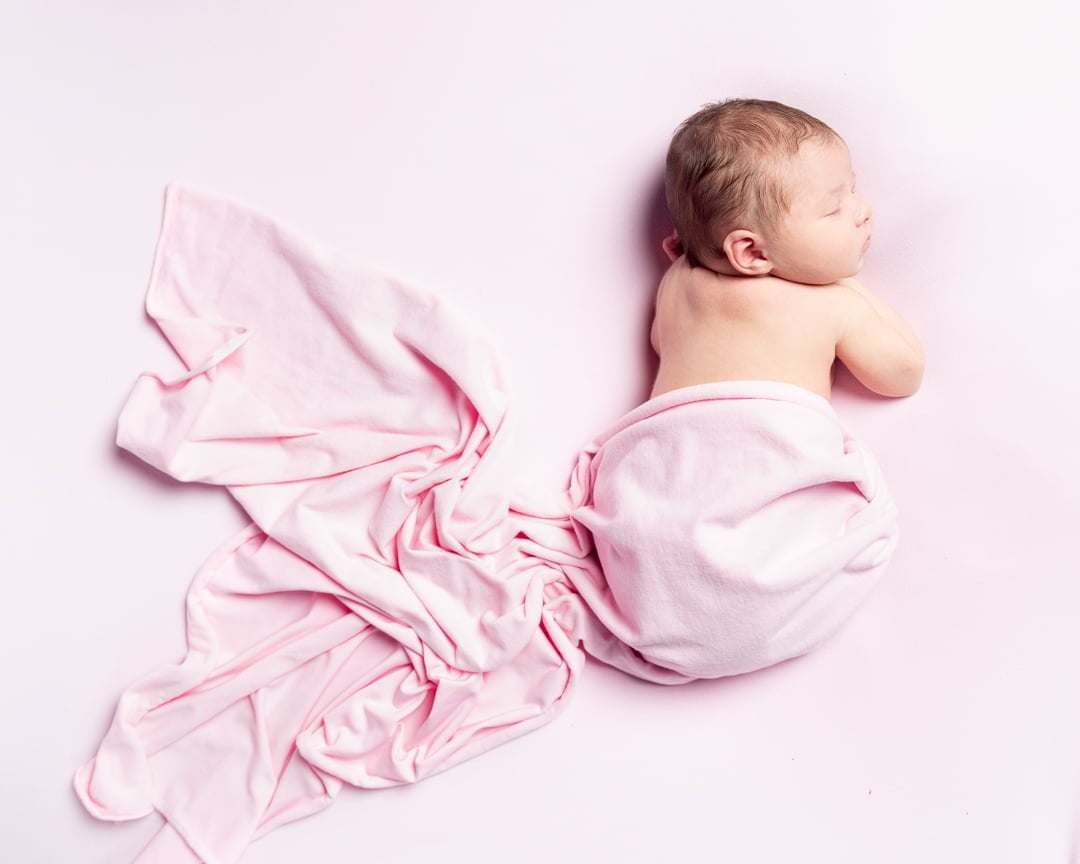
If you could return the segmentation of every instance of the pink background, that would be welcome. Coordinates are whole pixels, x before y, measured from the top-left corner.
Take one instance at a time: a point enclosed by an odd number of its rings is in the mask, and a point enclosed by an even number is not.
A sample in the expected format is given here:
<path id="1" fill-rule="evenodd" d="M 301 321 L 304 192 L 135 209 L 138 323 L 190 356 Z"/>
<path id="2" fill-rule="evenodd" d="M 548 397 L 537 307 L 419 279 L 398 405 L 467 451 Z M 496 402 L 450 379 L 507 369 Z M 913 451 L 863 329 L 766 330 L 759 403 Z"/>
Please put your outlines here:
<path id="1" fill-rule="evenodd" d="M 139 370 L 180 368 L 142 308 L 167 181 L 186 181 L 246 202 L 310 235 L 451 299 L 483 323 L 514 387 L 521 472 L 511 481 L 535 496 L 564 485 L 578 448 L 648 394 L 655 366 L 647 339 L 665 229 L 660 170 L 675 125 L 708 101 L 730 96 L 770 98 L 799 106 L 833 125 L 849 143 L 862 192 L 875 207 L 874 244 L 861 277 L 910 321 L 924 340 L 928 364 L 922 391 L 907 400 L 874 398 L 841 369 L 833 405 L 879 458 L 901 510 L 901 544 L 884 583 L 848 628 L 815 654 L 740 678 L 663 689 L 590 662 L 575 701 L 551 725 L 415 786 L 371 793 L 346 788 L 332 808 L 256 841 L 244 862 L 292 862 L 309 853 L 326 861 L 499 862 L 710 860 L 748 862 L 1080 862 L 1080 579 L 1075 542 L 1080 505 L 1077 321 L 1077 14 L 1045 1 L 992 12 L 981 4 L 906 3 L 887 13 L 859 3 L 298 3 L 6 3 L 0 34 L 0 228 L 6 469 L 2 513 L 5 781 L 0 786 L 6 860 L 127 862 L 159 826 L 160 816 L 115 826 L 93 821 L 70 788 L 74 770 L 92 756 L 124 686 L 183 654 L 183 597 L 198 565 L 247 520 L 222 489 L 177 484 L 113 445 L 116 416 Z"/>

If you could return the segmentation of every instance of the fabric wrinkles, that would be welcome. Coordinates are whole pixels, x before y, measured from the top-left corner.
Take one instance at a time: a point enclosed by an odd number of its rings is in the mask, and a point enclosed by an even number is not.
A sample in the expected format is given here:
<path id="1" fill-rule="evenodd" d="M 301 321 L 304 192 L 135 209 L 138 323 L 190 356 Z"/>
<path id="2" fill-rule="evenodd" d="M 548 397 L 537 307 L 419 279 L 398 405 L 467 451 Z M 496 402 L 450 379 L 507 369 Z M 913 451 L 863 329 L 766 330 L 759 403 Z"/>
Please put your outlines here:
<path id="1" fill-rule="evenodd" d="M 872 452 L 848 432 L 827 400 L 796 385 L 771 381 L 717 381 L 671 391 L 633 408 L 585 446 L 556 501 L 510 501 L 506 491 L 513 417 L 507 385 L 489 345 L 439 297 L 372 270 L 240 202 L 180 183 L 170 183 L 145 306 L 185 365 L 180 374 L 140 373 L 119 415 L 116 443 L 177 480 L 225 486 L 253 521 L 213 551 L 196 573 L 186 601 L 188 652 L 181 663 L 151 672 L 125 689 L 97 754 L 75 774 L 75 790 L 92 816 L 117 822 L 157 811 L 168 821 L 135 861 L 235 863 L 254 839 L 330 804 L 344 784 L 379 789 L 422 780 L 548 723 L 564 708 L 589 656 L 639 678 L 666 685 L 748 672 L 806 653 L 840 629 L 879 581 L 898 541 L 897 512 Z"/>

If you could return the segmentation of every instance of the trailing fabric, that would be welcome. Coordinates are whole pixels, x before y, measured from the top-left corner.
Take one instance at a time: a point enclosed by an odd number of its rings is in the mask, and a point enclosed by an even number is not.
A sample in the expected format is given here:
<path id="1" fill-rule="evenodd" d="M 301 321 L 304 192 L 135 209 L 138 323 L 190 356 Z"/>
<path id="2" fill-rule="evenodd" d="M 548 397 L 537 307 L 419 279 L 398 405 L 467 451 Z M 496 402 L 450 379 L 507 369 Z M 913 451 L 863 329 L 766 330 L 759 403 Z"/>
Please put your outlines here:
<path id="1" fill-rule="evenodd" d="M 438 297 L 368 268 L 239 202 L 185 185 L 170 183 L 145 306 L 185 365 L 182 374 L 140 373 L 119 415 L 116 443 L 177 480 L 225 486 L 253 521 L 214 550 L 195 575 L 186 601 L 188 651 L 182 663 L 151 672 L 124 690 L 98 753 L 75 773 L 75 790 L 91 815 L 116 822 L 159 811 L 168 821 L 135 861 L 227 864 L 273 827 L 327 807 L 344 784 L 376 789 L 421 780 L 546 724 L 565 707 L 588 655 L 634 676 L 668 685 L 748 672 L 809 652 L 838 630 L 874 589 L 898 543 L 897 513 L 874 456 L 848 432 L 827 400 L 794 384 L 771 381 L 717 381 L 671 391 L 635 407 L 584 447 L 555 503 L 509 500 L 511 415 L 508 388 L 489 344 Z"/>

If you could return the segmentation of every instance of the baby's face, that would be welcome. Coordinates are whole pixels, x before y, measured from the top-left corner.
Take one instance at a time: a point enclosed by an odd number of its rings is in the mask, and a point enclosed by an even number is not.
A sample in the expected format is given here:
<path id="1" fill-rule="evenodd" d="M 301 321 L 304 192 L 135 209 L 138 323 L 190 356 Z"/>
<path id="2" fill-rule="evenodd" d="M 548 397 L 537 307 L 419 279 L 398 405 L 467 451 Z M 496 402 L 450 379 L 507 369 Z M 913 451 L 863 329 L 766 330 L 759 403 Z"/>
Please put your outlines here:
<path id="1" fill-rule="evenodd" d="M 855 177 L 847 148 L 841 141 L 825 144 L 807 141 L 803 143 L 797 156 L 788 165 L 786 178 L 791 194 L 791 209 L 776 234 L 768 240 L 768 256 L 773 262 L 772 275 L 794 281 L 811 284 L 826 284 L 859 273 L 871 234 L 871 208 L 855 191 Z"/>

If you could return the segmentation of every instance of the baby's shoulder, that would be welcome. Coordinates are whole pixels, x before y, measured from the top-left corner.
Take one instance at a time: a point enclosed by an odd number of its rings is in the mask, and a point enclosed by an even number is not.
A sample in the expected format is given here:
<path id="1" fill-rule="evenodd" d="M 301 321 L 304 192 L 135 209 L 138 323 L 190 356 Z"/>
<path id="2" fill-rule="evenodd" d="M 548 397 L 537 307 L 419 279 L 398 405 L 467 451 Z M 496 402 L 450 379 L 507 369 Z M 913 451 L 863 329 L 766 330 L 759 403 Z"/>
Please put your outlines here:
<path id="1" fill-rule="evenodd" d="M 823 287 L 821 294 L 823 311 L 827 313 L 838 338 L 852 317 L 860 313 L 865 305 L 860 284 L 854 277 L 846 277 Z"/>
<path id="2" fill-rule="evenodd" d="M 849 278 L 821 285 L 812 285 L 775 278 L 775 301 L 791 312 L 790 320 L 801 320 L 804 326 L 809 325 L 831 338 L 839 335 L 851 314 L 853 300 L 859 298 L 853 287 L 853 280 Z"/>
<path id="3" fill-rule="evenodd" d="M 762 283 L 768 289 L 760 292 L 761 296 L 775 299 L 786 304 L 796 305 L 811 309 L 820 309 L 823 315 L 840 308 L 853 293 L 849 279 L 844 279 L 828 284 L 816 285 L 794 282 L 777 277 L 763 277 L 769 281 Z"/>

